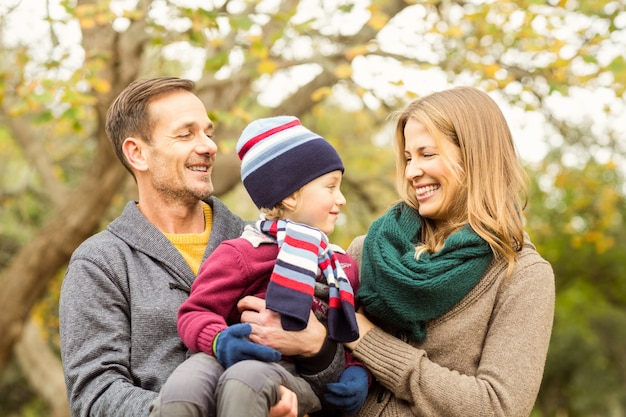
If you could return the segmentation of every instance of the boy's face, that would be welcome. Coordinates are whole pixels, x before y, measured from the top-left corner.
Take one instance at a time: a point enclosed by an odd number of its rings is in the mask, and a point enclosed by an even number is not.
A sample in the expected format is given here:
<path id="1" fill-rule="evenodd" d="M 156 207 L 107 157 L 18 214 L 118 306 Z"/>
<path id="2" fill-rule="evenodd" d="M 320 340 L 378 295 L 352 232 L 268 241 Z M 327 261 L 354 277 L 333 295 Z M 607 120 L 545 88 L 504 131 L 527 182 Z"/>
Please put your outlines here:
<path id="1" fill-rule="evenodd" d="M 346 199 L 341 192 L 340 187 L 342 179 L 342 171 L 336 170 L 323 175 L 313 180 L 304 186 L 296 193 L 285 200 L 287 206 L 294 207 L 293 211 L 288 211 L 285 217 L 290 220 L 318 228 L 327 235 L 333 232 L 335 224 L 341 209 L 346 203 Z"/>

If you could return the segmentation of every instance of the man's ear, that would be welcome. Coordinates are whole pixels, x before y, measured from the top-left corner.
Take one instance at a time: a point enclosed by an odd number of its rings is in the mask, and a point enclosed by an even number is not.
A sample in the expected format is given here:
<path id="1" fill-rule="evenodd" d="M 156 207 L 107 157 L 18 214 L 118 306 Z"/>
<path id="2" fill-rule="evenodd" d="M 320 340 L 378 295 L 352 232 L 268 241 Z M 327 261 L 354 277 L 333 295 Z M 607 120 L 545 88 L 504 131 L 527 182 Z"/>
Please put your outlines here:
<path id="1" fill-rule="evenodd" d="M 147 158 L 146 157 L 147 147 L 146 143 L 142 140 L 134 137 L 129 137 L 124 140 L 122 147 L 123 152 L 130 166 L 134 169 L 138 171 L 146 171 L 148 168 Z"/>

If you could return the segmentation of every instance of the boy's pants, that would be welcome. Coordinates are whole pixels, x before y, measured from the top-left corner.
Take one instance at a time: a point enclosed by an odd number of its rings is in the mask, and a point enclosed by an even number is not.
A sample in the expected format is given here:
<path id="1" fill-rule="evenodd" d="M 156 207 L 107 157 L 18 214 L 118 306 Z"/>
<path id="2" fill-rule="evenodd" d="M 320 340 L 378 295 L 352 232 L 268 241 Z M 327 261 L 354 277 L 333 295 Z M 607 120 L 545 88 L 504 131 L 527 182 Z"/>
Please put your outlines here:
<path id="1" fill-rule="evenodd" d="M 214 357 L 203 353 L 195 353 L 174 370 L 163 386 L 159 394 L 150 407 L 150 417 L 267 417 L 271 407 L 280 400 L 279 386 L 282 385 L 296 393 L 298 400 L 298 415 L 301 416 L 321 409 L 320 401 L 306 381 L 289 371 L 295 369 L 292 363 L 285 361 L 271 363 L 253 360 L 246 360 L 237 363 L 225 370 Z"/>

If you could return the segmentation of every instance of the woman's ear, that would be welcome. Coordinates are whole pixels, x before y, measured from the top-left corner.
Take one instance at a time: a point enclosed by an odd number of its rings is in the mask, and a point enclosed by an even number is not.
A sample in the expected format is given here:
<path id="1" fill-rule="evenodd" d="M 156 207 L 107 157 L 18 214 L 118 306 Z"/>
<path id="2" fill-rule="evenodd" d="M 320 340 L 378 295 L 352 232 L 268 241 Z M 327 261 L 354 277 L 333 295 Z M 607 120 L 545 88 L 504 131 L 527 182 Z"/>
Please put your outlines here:
<path id="1" fill-rule="evenodd" d="M 146 156 L 146 152 L 147 148 L 145 142 L 140 139 L 133 137 L 129 137 L 124 140 L 122 147 L 123 152 L 130 166 L 134 169 L 138 171 L 146 171 L 148 167 Z"/>

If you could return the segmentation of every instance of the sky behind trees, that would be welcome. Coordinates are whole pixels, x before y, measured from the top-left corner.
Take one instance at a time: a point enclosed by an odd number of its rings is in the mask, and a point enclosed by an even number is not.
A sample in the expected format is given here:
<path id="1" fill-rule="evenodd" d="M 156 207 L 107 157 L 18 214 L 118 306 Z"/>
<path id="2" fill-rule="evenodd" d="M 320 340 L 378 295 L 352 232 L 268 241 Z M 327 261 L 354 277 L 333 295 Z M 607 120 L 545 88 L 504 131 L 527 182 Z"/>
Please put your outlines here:
<path id="1" fill-rule="evenodd" d="M 475 80 L 460 77 L 451 84 L 446 78 L 444 72 L 434 68 L 428 71 L 407 68 L 392 60 L 371 58 L 360 63 L 356 59 L 354 63 L 354 78 L 365 87 L 377 92 L 379 96 L 391 95 L 403 88 L 419 95 L 461 84 L 472 84 Z M 626 108 L 623 99 L 607 88 L 573 88 L 568 97 L 549 96 L 546 105 L 558 118 L 590 122 L 593 134 L 600 138 L 610 129 L 619 132 L 626 139 L 626 124 L 620 121 L 619 115 L 626 117 Z M 1 12 L 13 8 L 3 36 L 7 44 L 40 44 L 40 59 L 46 60 L 50 53 L 50 30 L 44 22 L 46 3 L 50 8 L 52 16 L 63 16 L 65 11 L 58 5 L 59 1 L 33 0 L 7 0 L 0 5 Z M 542 114 L 512 106 L 496 92 L 491 92 L 492 97 L 499 103 L 509 123 L 522 159 L 530 163 L 540 161 L 551 146 L 558 146 L 558 135 L 545 128 L 548 124 Z M 277 76 L 268 81 L 258 98 L 262 104 L 272 107 L 278 105 L 286 96 L 315 76 L 315 69 L 297 68 L 289 77 Z M 83 52 L 80 46 L 80 29 L 76 22 L 70 22 L 61 30 L 54 32 L 70 57 L 64 60 L 68 75 L 78 66 L 82 64 Z M 329 32 L 350 35 L 366 22 L 369 16 L 365 9 L 370 2 L 363 1 L 351 13 L 351 20 L 328 18 L 326 28 Z M 188 45 L 169 45 L 172 54 L 187 60 L 188 70 L 184 76 L 194 79 L 200 78 L 205 55 Z M 393 45 L 399 37 L 411 35 L 402 29 L 425 17 L 414 10 L 395 17 L 399 22 L 379 35 L 380 41 Z M 324 17 L 319 1 L 304 1 L 300 9 L 300 20 L 313 17 Z M 376 100 L 368 100 L 367 94 L 359 102 L 346 95 L 345 106 L 377 106 Z M 120 0 L 113 3 L 112 7 L 120 12 L 135 1 Z M 206 3 L 206 0 L 177 0 L 176 4 L 191 6 Z M 611 156 L 598 150 L 598 160 L 605 160 Z M 277 2 L 273 0 L 264 1 L 270 10 Z M 324 7 L 334 7 L 338 1 L 326 1 Z M 610 59 L 611 52 L 606 53 L 598 59 Z M 124 29 L 124 19 L 119 19 L 120 29 Z M 62 71 L 57 70 L 55 76 L 63 77 Z M 576 22 L 572 22 L 572 31 L 576 30 Z M 172 25 L 184 24 L 173 20 Z M 626 17 L 621 24 L 626 27 Z M 572 35 L 565 32 L 560 36 Z M 298 15 L 293 20 L 298 21 Z"/>

